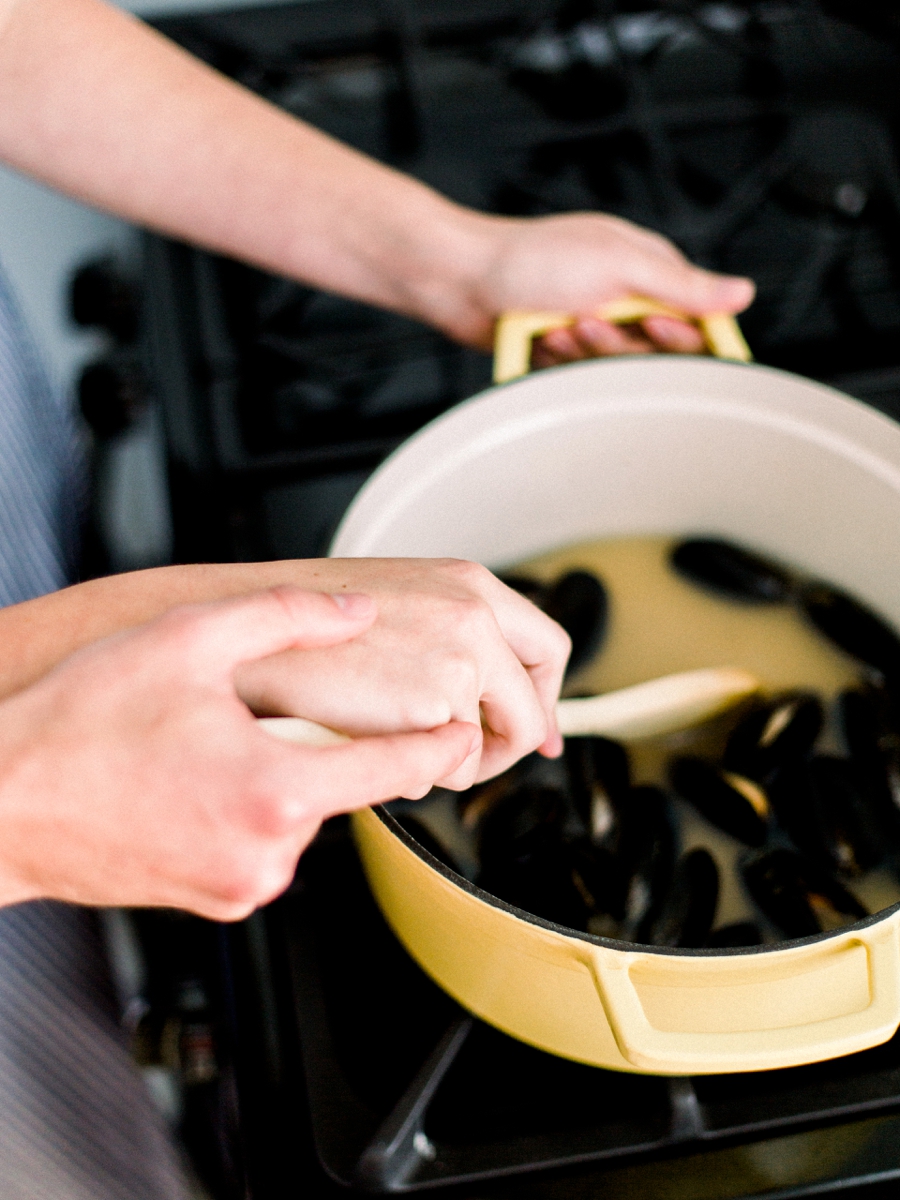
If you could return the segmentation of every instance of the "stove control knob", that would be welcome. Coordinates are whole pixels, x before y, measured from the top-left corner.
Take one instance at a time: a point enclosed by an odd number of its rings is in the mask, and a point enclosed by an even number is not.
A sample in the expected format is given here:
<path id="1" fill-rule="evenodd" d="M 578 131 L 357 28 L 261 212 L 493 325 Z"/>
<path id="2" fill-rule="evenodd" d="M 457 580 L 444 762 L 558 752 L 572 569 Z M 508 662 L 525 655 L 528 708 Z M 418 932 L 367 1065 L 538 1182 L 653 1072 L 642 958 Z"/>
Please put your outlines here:
<path id="1" fill-rule="evenodd" d="M 111 356 L 86 365 L 82 373 L 78 385 L 78 396 L 81 413 L 95 435 L 102 439 L 113 438 L 130 428 L 145 409 L 145 383 L 138 363 L 132 359 L 123 359 Z"/>
<path id="2" fill-rule="evenodd" d="M 109 260 L 100 260 L 81 267 L 73 277 L 70 295 L 70 310 L 73 321 L 82 327 L 103 329 L 119 344 L 131 344 L 137 336 L 139 304 L 135 288 Z"/>

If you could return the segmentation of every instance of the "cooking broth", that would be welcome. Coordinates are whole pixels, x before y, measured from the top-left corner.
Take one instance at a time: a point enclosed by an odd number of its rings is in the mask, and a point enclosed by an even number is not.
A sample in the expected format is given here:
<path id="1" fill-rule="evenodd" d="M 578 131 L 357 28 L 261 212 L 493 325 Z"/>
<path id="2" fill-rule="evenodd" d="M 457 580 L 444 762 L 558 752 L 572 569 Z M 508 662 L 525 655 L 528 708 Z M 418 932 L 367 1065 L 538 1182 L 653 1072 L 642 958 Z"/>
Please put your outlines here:
<path id="1" fill-rule="evenodd" d="M 707 667 L 731 666 L 746 669 L 759 678 L 766 694 L 796 689 L 817 692 L 828 705 L 841 690 L 860 682 L 860 664 L 822 638 L 791 605 L 762 605 L 726 600 L 679 577 L 668 564 L 671 551 L 680 539 L 665 536 L 634 536 L 578 543 L 514 565 L 511 570 L 548 583 L 571 570 L 588 570 L 601 578 L 609 594 L 608 632 L 598 655 L 567 682 L 564 695 L 592 695 L 632 685 L 667 674 Z M 739 881 L 736 863 L 744 848 L 702 818 L 692 807 L 675 797 L 682 850 L 704 847 L 712 853 L 721 874 L 716 926 L 754 919 L 755 913 Z M 674 752 L 701 752 L 722 739 L 731 717 L 699 730 L 628 745 L 635 783 L 665 783 L 666 764 Z M 849 886 L 873 913 L 900 900 L 900 886 L 887 871 L 877 870 Z M 821 744 L 835 750 L 833 731 L 826 729 Z"/>
<path id="2" fill-rule="evenodd" d="M 800 690 L 817 694 L 829 711 L 839 692 L 859 684 L 865 676 L 859 662 L 832 644 L 791 603 L 763 604 L 743 602 L 720 596 L 678 575 L 670 565 L 670 554 L 678 539 L 656 535 L 582 542 L 509 567 L 506 572 L 550 584 L 572 571 L 589 571 L 602 581 L 609 601 L 606 634 L 597 654 L 566 681 L 565 695 L 593 695 L 640 683 L 664 675 L 707 667 L 737 667 L 759 678 L 764 695 Z M 680 854 L 704 847 L 713 856 L 720 877 L 714 929 L 760 919 L 742 883 L 739 865 L 748 848 L 706 820 L 694 806 L 671 794 L 668 775 L 673 758 L 691 754 L 719 762 L 729 733 L 748 709 L 744 704 L 697 728 L 664 737 L 631 741 L 628 748 L 633 783 L 663 786 L 669 794 L 677 825 Z M 478 849 L 469 829 L 459 822 L 456 794 L 436 790 L 428 801 L 414 807 L 416 816 L 449 852 L 460 870 L 473 880 L 479 873 Z M 872 913 L 900 901 L 900 884 L 894 871 L 882 867 L 842 883 Z M 817 742 L 818 752 L 843 753 L 836 730 L 826 724 Z M 530 769 L 551 783 L 559 766 L 545 762 Z M 588 922 L 590 932 L 609 935 L 604 916 Z M 767 942 L 780 940 L 764 923 L 763 936 Z"/>

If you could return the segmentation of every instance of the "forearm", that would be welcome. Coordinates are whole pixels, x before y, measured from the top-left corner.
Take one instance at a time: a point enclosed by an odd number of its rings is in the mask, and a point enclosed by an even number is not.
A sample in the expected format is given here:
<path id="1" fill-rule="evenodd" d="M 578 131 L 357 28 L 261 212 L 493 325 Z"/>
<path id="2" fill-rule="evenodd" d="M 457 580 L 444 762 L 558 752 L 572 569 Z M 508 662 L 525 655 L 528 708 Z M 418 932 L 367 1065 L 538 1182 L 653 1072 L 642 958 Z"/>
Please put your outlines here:
<path id="1" fill-rule="evenodd" d="M 467 293 L 468 282 L 482 274 L 482 258 L 491 251 L 486 231 L 495 219 L 459 208 L 426 187 L 351 150 L 226 79 L 133 18 L 98 0 L 0 0 L 0 159 L 94 205 L 113 211 L 125 218 L 332 290 L 416 315 L 427 311 L 435 323 L 479 337 L 482 321 Z"/>
<path id="2" fill-rule="evenodd" d="M 36 681 L 76 650 L 109 635 L 138 626 L 179 605 L 244 596 L 279 584 L 290 583 L 319 592 L 340 591 L 346 582 L 339 561 L 310 560 L 253 564 L 207 564 L 166 567 L 97 579 L 0 610 L 0 700 Z"/>

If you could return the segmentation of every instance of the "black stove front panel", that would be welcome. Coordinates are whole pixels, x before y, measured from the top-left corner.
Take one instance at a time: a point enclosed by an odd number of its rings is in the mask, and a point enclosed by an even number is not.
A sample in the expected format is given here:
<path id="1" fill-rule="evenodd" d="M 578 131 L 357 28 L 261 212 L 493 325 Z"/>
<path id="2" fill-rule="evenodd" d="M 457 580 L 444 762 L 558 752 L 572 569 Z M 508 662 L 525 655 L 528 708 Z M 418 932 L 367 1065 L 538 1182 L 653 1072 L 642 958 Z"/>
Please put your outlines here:
<path id="1" fill-rule="evenodd" d="M 161 22 L 163 30 L 219 68 L 305 120 L 469 203 L 495 212 L 534 215 L 579 209 L 612 212 L 665 233 L 701 264 L 754 277 L 760 297 L 741 321 L 757 359 L 831 382 L 900 414 L 900 171 L 897 150 L 899 39 L 881 5 L 813 2 L 617 4 L 603 0 L 310 0 L 306 3 Z M 150 316 L 170 429 L 182 432 L 188 406 L 194 440 L 171 433 L 171 455 L 176 486 L 176 536 L 182 557 L 210 553 L 210 541 L 235 557 L 319 552 L 351 494 L 388 450 L 430 418 L 489 383 L 489 359 L 406 319 L 165 243 L 155 243 L 149 253 Z M 181 333 L 163 325 L 173 307 L 181 310 Z M 190 328 L 190 347 L 172 346 Z"/>

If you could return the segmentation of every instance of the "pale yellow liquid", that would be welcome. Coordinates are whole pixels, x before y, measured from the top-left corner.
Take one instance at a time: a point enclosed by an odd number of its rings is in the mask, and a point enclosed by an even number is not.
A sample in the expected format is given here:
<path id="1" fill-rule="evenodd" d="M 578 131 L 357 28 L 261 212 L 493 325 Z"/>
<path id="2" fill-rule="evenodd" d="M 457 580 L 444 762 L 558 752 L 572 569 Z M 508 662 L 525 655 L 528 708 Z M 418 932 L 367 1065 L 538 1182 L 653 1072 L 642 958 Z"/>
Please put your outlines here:
<path id="1" fill-rule="evenodd" d="M 842 689 L 859 682 L 859 664 L 826 641 L 789 605 L 764 605 L 735 602 L 717 596 L 678 576 L 667 563 L 676 539 L 654 535 L 587 542 L 567 547 L 509 568 L 548 583 L 572 569 L 590 570 L 604 582 L 610 602 L 608 632 L 597 657 L 569 680 L 565 694 L 597 694 L 683 670 L 724 666 L 742 668 L 757 676 L 765 694 L 794 689 L 816 691 L 827 705 Z M 721 889 L 716 925 L 752 918 L 752 910 L 740 887 L 735 861 L 744 848 L 704 820 L 688 805 L 677 803 L 683 848 L 704 846 L 713 854 L 720 869 Z M 674 753 L 700 752 L 720 744 L 739 713 L 702 730 L 628 745 L 636 783 L 664 783 L 667 763 Z M 900 900 L 900 888 L 891 876 L 878 870 L 851 886 L 873 913 Z M 825 730 L 824 748 L 835 749 L 833 730 Z"/>
<path id="2" fill-rule="evenodd" d="M 517 565 L 515 569 L 547 583 L 574 569 L 590 570 L 602 580 L 611 600 L 608 634 L 597 658 L 570 681 L 569 693 L 597 694 L 676 672 L 705 667 L 731 666 L 746 669 L 758 677 L 767 692 L 804 687 L 829 699 L 859 679 L 857 663 L 824 641 L 789 605 L 749 605 L 721 599 L 676 575 L 667 562 L 676 540 L 666 537 L 633 537 L 578 544 Z"/>

